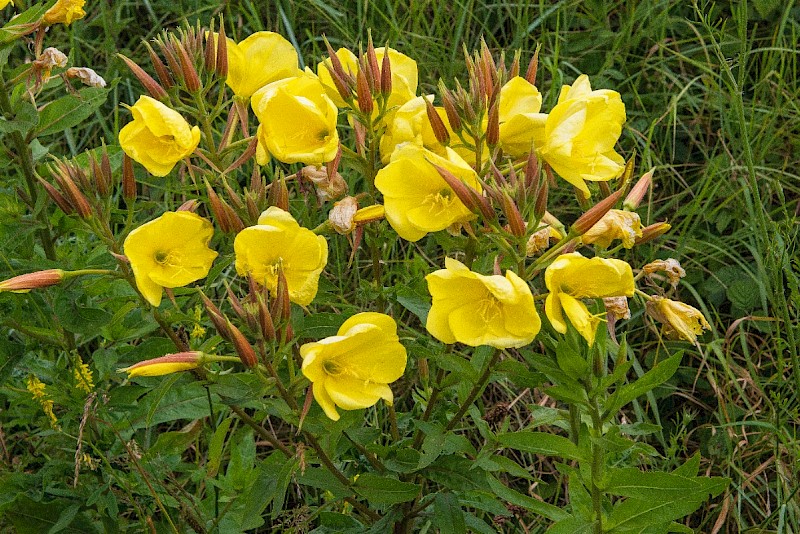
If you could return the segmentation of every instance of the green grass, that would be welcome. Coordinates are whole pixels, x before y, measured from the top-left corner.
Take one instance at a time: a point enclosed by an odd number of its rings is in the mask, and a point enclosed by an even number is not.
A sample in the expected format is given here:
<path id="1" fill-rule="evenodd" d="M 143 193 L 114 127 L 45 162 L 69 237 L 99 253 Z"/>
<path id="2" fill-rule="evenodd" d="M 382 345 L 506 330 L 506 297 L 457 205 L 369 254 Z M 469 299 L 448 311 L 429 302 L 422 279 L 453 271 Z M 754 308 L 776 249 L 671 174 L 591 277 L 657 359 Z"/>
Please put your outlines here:
<path id="1" fill-rule="evenodd" d="M 800 91 L 797 42 L 800 37 L 800 8 L 790 2 L 717 3 L 590 1 L 528 2 L 465 0 L 434 2 L 385 0 L 370 2 L 288 1 L 88 2 L 88 18 L 68 28 L 55 28 L 50 39 L 71 55 L 73 64 L 91 66 L 109 81 L 117 80 L 107 103 L 85 124 L 49 139 L 55 154 L 76 155 L 105 141 L 110 145 L 127 115 L 117 104 L 133 104 L 141 90 L 116 54 L 121 53 L 147 64 L 142 39 L 153 39 L 159 30 L 224 15 L 229 34 L 237 39 L 259 30 L 279 31 L 294 43 L 306 64 L 314 69 L 324 50 L 323 35 L 335 46 L 353 46 L 371 34 L 376 44 L 386 43 L 418 60 L 422 93 L 435 93 L 437 80 L 466 80 L 462 48 L 478 49 L 482 37 L 493 51 L 522 49 L 525 59 L 541 44 L 540 90 L 551 98 L 542 107 L 550 108 L 561 84 L 570 83 L 580 73 L 589 74 L 594 87 L 618 90 L 625 100 L 628 119 L 620 144 L 630 156 L 635 147 L 638 169 L 656 168 L 654 188 L 642 210 L 644 224 L 669 219 L 674 229 L 656 245 L 634 249 L 630 257 L 638 262 L 654 257 L 678 257 L 689 274 L 678 291 L 682 299 L 701 308 L 714 327 L 695 348 L 662 340 L 646 320 L 627 337 L 644 369 L 680 348 L 687 349 L 683 367 L 670 392 L 662 391 L 626 414 L 631 422 L 659 422 L 664 431 L 649 441 L 660 454 L 648 461 L 666 470 L 698 451 L 704 456 L 700 472 L 732 478 L 728 492 L 693 515 L 690 524 L 700 532 L 800 533 L 800 496 L 797 472 L 800 465 L 800 224 Z M 11 231 L 24 219 L 10 189 L 4 188 L 0 218 L 0 274 L 24 269 L 23 257 L 37 255 L 32 236 L 19 240 Z M 34 341 L 5 320 L 1 338 L 14 330 L 12 341 L 0 341 L 6 364 L 24 362 L 28 371 L 52 365 L 36 361 Z M 343 269 L 350 250 L 341 247 L 332 253 L 341 271 L 328 274 L 346 279 L 355 292 L 337 297 L 352 303 L 373 298 L 368 281 L 357 279 L 360 269 Z M 530 467 L 541 480 L 538 489 L 550 502 L 564 497 L 553 467 L 545 462 Z M 523 423 L 545 398 L 534 390 L 510 408 L 512 417 Z M 501 381 L 486 390 L 484 405 L 512 402 L 521 392 Z M 15 456 L 37 453 L 19 442 L 4 441 L 0 469 L 13 473 Z M 3 387 L 0 426 L 17 425 L 10 404 L 17 394 Z M 398 281 L 407 284 L 406 268 L 424 272 L 430 265 L 387 265 Z M 170 469 L 163 465 L 153 478 L 169 486 Z M 536 517 L 523 517 L 531 532 L 543 531 Z M 37 299 L 39 320 L 46 321 L 48 303 Z M 7 299 L 1 299 L 0 312 L 17 313 Z M 392 246 L 410 252 L 409 244 L 398 242 Z M 518 458 L 524 466 L 533 458 Z M 12 373 L 5 364 L 2 377 Z M 502 528 L 514 531 L 513 521 Z"/>

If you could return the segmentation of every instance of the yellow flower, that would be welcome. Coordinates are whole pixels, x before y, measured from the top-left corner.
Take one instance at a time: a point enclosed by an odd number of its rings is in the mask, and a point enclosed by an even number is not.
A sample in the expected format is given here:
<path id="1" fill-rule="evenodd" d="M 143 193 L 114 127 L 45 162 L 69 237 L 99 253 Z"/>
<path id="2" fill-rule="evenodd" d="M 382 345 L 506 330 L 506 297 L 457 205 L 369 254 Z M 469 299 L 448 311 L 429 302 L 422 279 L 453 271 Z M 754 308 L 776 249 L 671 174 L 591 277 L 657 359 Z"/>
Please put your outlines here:
<path id="1" fill-rule="evenodd" d="M 0 0 L 0 9 L 3 9 L 10 4 L 14 4 L 13 0 Z"/>
<path id="2" fill-rule="evenodd" d="M 143 95 L 130 110 L 134 120 L 122 128 L 119 134 L 120 145 L 127 155 L 142 165 L 154 176 L 166 176 L 173 168 L 177 162 L 190 155 L 199 144 L 201 134 L 197 126 L 191 127 L 181 115 L 155 99 Z"/>
<path id="3" fill-rule="evenodd" d="M 288 212 L 273 206 L 262 213 L 256 226 L 245 228 L 235 237 L 234 246 L 237 272 L 243 276 L 250 275 L 258 283 L 263 285 L 274 293 L 277 288 L 279 270 L 285 275 L 290 300 L 303 306 L 309 305 L 317 294 L 319 277 L 327 262 L 328 254 L 327 242 L 324 237 L 315 235 L 311 230 L 301 227 Z"/>
<path id="4" fill-rule="evenodd" d="M 544 141 L 539 154 L 559 175 L 580 190 L 588 198 L 590 193 L 585 181 L 606 181 L 618 177 L 624 169 L 624 159 L 613 149 L 621 133 L 622 126 L 626 119 L 625 108 L 619 93 L 609 90 L 592 90 L 587 75 L 580 75 L 572 86 L 563 86 L 557 104 L 547 116 L 544 127 Z"/>
<path id="5" fill-rule="evenodd" d="M 77 356 L 73 370 L 73 379 L 74 377 L 76 387 L 88 394 L 92 392 L 94 388 L 93 374 L 89 366 L 78 357 Z"/>
<path id="6" fill-rule="evenodd" d="M 445 148 L 436 138 L 427 115 L 425 98 L 432 98 L 420 96 L 410 100 L 397 109 L 380 141 L 380 148 L 382 163 L 388 164 L 395 149 L 407 143 L 413 144 L 430 150 L 440 155 L 445 155 Z M 443 108 L 437 108 L 437 112 L 442 118 L 444 125 L 448 124 Z"/>
<path id="7" fill-rule="evenodd" d="M 259 120 L 257 158 L 259 164 L 263 165 L 268 163 L 270 154 L 285 163 L 294 163 L 299 162 L 316 165 L 334 160 L 338 150 L 339 139 L 336 127 L 338 110 L 314 75 L 304 75 L 299 77 L 283 79 L 269 84 L 260 89 L 252 96 L 251 105 Z"/>
<path id="8" fill-rule="evenodd" d="M 417 64 L 414 60 L 396 50 L 389 48 L 388 53 L 391 72 L 392 89 L 387 101 L 388 108 L 401 106 L 416 96 L 418 80 Z M 325 87 L 328 95 L 339 108 L 348 107 L 337 91 L 330 73 L 331 62 L 329 58 L 318 64 L 317 73 L 321 82 Z M 349 50 L 341 47 L 336 53 L 343 66 L 344 71 L 351 74 L 355 77 L 359 70 L 357 57 Z M 387 52 L 385 47 L 380 47 L 374 50 L 380 67 Z M 377 112 L 378 105 L 374 106 Z"/>
<path id="9" fill-rule="evenodd" d="M 124 243 L 124 252 L 129 260 L 139 291 L 150 304 L 157 307 L 160 303 L 162 296 L 162 288 L 181 287 L 205 277 L 209 271 L 217 253 L 209 248 L 208 244 L 213 234 L 213 227 L 209 221 L 191 212 L 181 211 L 167 213 L 133 230 L 127 237 Z"/>
<path id="10" fill-rule="evenodd" d="M 509 270 L 504 277 L 499 275 L 486 276 L 475 273 L 455 259 L 445 258 L 445 268 L 429 274 L 426 278 L 433 301 L 427 320 L 426 328 L 436 339 L 449 344 L 459 342 L 472 346 L 487 345 L 499 348 L 522 347 L 531 343 L 540 330 L 541 321 L 535 308 L 531 292 L 524 280 Z"/>
<path id="11" fill-rule="evenodd" d="M 542 98 L 537 88 L 521 77 L 514 77 L 501 88 L 499 99 L 499 121 L 500 145 L 505 152 L 515 158 L 524 157 L 536 146 L 542 146 L 544 139 L 544 125 L 547 115 L 540 113 Z"/>
<path id="12" fill-rule="evenodd" d="M 596 244 L 603 248 L 607 248 L 613 240 L 620 239 L 625 248 L 632 248 L 636 242 L 636 238 L 642 236 L 642 227 L 639 215 L 634 212 L 615 209 L 611 209 L 596 223 L 585 233 L 581 237 L 584 244 Z"/>
<path id="13" fill-rule="evenodd" d="M 378 172 L 375 181 L 375 187 L 383 194 L 386 219 L 400 236 L 409 241 L 417 241 L 429 232 L 435 232 L 446 228 L 455 223 L 465 222 L 474 218 L 474 214 L 463 204 L 437 171 L 433 164 L 446 169 L 478 192 L 482 190 L 476 173 L 463 159 L 450 149 L 446 149 L 446 157 L 442 157 L 430 151 L 409 143 L 395 150 L 389 164 Z"/>
<path id="14" fill-rule="evenodd" d="M 119 372 L 127 372 L 129 378 L 140 376 L 148 377 L 155 376 L 159 376 L 194 369 L 200 366 L 203 354 L 200 352 L 193 351 L 170 354 L 156 358 L 139 362 L 131 366 L 119 370 Z"/>
<path id="15" fill-rule="evenodd" d="M 380 399 L 391 405 L 393 401 L 393 393 L 388 385 L 403 376 L 408 356 L 397 335 L 395 321 L 386 314 L 365 312 L 352 316 L 341 326 L 336 335 L 319 341 L 305 344 L 299 349 L 303 359 L 302 372 L 312 383 L 314 397 L 329 418 L 333 420 L 340 419 L 336 407 L 349 410 L 371 407 Z"/>
<path id="16" fill-rule="evenodd" d="M 58 0 L 55 5 L 46 11 L 42 19 L 45 26 L 52 26 L 53 24 L 62 23 L 69 26 L 73 21 L 84 17 L 86 13 L 83 9 L 86 0 Z"/>
<path id="17" fill-rule="evenodd" d="M 227 43 L 228 65 L 228 75 L 226 83 L 238 97 L 248 99 L 258 90 L 271 82 L 300 75 L 297 52 L 291 43 L 279 34 L 265 31 L 253 33 L 238 44 L 228 37 Z"/>
<path id="18" fill-rule="evenodd" d="M 685 303 L 655 296 L 645 304 L 649 314 L 664 325 L 665 334 L 669 337 L 674 337 L 695 343 L 698 334 L 702 334 L 703 330 L 711 328 L 709 324 L 701 312 L 695 308 Z"/>
<path id="19" fill-rule="evenodd" d="M 39 380 L 36 376 L 30 375 L 26 382 L 26 387 L 33 397 L 40 405 L 48 418 L 50 425 L 53 430 L 59 430 L 60 428 L 56 415 L 54 413 L 54 401 L 47 396 L 45 384 Z"/>
<path id="20" fill-rule="evenodd" d="M 630 297 L 634 292 L 634 282 L 631 267 L 624 261 L 597 257 L 589 259 L 577 253 L 560 255 L 545 271 L 545 284 L 550 292 L 545 301 L 545 312 L 553 328 L 562 334 L 567 332 L 567 325 L 564 318 L 564 313 L 575 328 L 587 341 L 591 346 L 594 342 L 595 335 L 600 318 L 591 314 L 585 304 L 578 299 L 625 296 Z"/>

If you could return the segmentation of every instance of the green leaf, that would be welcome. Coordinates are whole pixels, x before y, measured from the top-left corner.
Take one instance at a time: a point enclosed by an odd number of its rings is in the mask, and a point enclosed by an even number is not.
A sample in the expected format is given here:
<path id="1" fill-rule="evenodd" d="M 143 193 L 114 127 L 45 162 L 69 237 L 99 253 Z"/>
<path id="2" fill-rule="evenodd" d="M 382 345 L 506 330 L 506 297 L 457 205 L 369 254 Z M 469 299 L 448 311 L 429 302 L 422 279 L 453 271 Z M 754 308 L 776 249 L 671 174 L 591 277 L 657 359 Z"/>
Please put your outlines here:
<path id="1" fill-rule="evenodd" d="M 671 378 L 677 370 L 682 359 L 683 351 L 680 351 L 669 358 L 661 362 L 637 380 L 618 389 L 610 396 L 605 408 L 605 416 L 609 417 L 614 415 L 624 406 L 635 399 L 654 389 Z"/>
<path id="2" fill-rule="evenodd" d="M 209 444 L 208 448 L 207 477 L 214 478 L 217 474 L 221 463 L 223 450 L 228 431 L 233 420 L 231 417 L 223 420 L 217 428 Z"/>
<path id="3" fill-rule="evenodd" d="M 466 532 L 465 518 L 458 499 L 454 493 L 447 492 L 445 493 L 438 493 L 434 498 L 434 514 L 432 518 L 433 527 L 437 529 L 440 534 L 460 534 Z"/>
<path id="4" fill-rule="evenodd" d="M 62 132 L 68 128 L 78 125 L 89 117 L 104 103 L 111 88 L 85 88 L 80 91 L 78 95 L 67 95 L 49 103 L 41 109 L 39 123 L 36 132 L 36 136 L 43 136 Z"/>
<path id="5" fill-rule="evenodd" d="M 508 433 L 498 434 L 497 439 L 503 446 L 524 452 L 547 455 L 548 456 L 557 456 L 574 460 L 581 460 L 583 457 L 578 447 L 571 441 L 564 437 L 544 432 L 522 431 Z"/>
<path id="6" fill-rule="evenodd" d="M 556 358 L 559 368 L 569 377 L 575 379 L 580 379 L 586 376 L 589 370 L 589 364 L 579 351 L 569 343 L 565 341 L 557 345 L 556 350 Z"/>
<path id="7" fill-rule="evenodd" d="M 425 325 L 427 320 L 427 316 L 431 307 L 430 298 L 426 295 L 416 292 L 412 288 L 404 286 L 397 291 L 396 301 L 413 314 Z"/>
<path id="8" fill-rule="evenodd" d="M 593 532 L 594 522 L 585 520 L 586 519 L 571 516 L 555 523 L 546 531 L 546 534 L 592 534 Z"/>
<path id="9" fill-rule="evenodd" d="M 24 135 L 39 122 L 39 118 L 38 113 L 35 107 L 29 101 L 21 100 L 14 109 L 15 114 L 13 119 L 9 120 L 4 117 L 0 116 L 0 134 L 18 132 Z"/>
<path id="10" fill-rule="evenodd" d="M 21 37 L 29 32 L 27 25 L 41 19 L 49 5 L 53 5 L 49 2 L 35 4 L 30 8 L 11 19 L 0 30 L 0 44 L 7 44 Z"/>
<path id="11" fill-rule="evenodd" d="M 547 518 L 553 521 L 558 521 L 564 519 L 568 516 L 567 512 L 558 507 L 545 503 L 527 495 L 525 495 L 507 487 L 493 476 L 487 474 L 487 479 L 490 490 L 494 492 L 497 497 L 515 505 L 523 507 L 527 510 Z"/>
<path id="12" fill-rule="evenodd" d="M 77 505 L 62 500 L 52 501 L 47 503 L 34 501 L 26 496 L 22 495 L 15 501 L 14 506 L 5 511 L 4 518 L 10 520 L 18 534 L 35 534 L 63 532 L 71 534 L 82 534 L 98 532 L 96 528 L 84 514 L 78 513 Z"/>
<path id="13" fill-rule="evenodd" d="M 378 475 L 371 473 L 366 473 L 359 476 L 355 482 L 353 487 L 357 493 L 366 498 L 371 502 L 377 504 L 386 504 L 390 505 L 409 501 L 414 499 L 418 495 L 421 488 L 418 484 L 403 482 L 393 478 Z"/>

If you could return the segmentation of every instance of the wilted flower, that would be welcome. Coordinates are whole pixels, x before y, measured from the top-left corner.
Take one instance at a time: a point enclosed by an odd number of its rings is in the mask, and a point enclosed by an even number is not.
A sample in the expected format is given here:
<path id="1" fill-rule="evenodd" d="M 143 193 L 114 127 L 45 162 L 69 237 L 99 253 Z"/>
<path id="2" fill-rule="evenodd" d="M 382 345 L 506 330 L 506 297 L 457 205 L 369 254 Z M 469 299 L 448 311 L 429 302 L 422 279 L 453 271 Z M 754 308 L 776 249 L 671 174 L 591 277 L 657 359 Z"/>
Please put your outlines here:
<path id="1" fill-rule="evenodd" d="M 86 13 L 83 9 L 86 0 L 57 0 L 56 4 L 46 11 L 42 20 L 45 26 L 52 26 L 53 24 L 62 23 L 69 26 L 73 21 L 84 17 Z"/>
<path id="2" fill-rule="evenodd" d="M 481 189 L 476 173 L 463 159 L 450 149 L 446 149 L 446 157 L 442 157 L 426 149 L 410 144 L 399 148 L 393 153 L 390 164 L 379 171 L 375 179 L 375 187 L 383 194 L 387 220 L 400 236 L 409 241 L 417 241 L 429 232 L 442 230 L 455 223 L 470 221 L 476 216 L 463 204 L 452 189 L 439 174 L 434 165 L 444 168 L 479 193 Z"/>
<path id="3" fill-rule="evenodd" d="M 709 324 L 701 312 L 695 308 L 684 303 L 660 297 L 654 296 L 646 303 L 646 308 L 649 315 L 664 325 L 664 331 L 666 336 L 685 340 L 694 343 L 698 335 L 703 333 L 703 330 L 711 328 Z"/>
<path id="4" fill-rule="evenodd" d="M 217 253 L 209 248 L 208 244 L 213 234 L 213 227 L 209 221 L 191 212 L 166 212 L 165 214 L 133 230 L 126 238 L 124 244 L 124 252 L 129 260 L 139 291 L 150 304 L 157 307 L 160 303 L 162 296 L 162 287 L 170 288 L 181 287 L 207 276 Z"/>
<path id="5" fill-rule="evenodd" d="M 603 299 L 607 314 L 609 314 L 616 319 L 631 319 L 631 314 L 628 302 L 627 297 L 622 296 L 620 297 L 607 297 Z"/>
<path id="6" fill-rule="evenodd" d="M 301 227 L 289 213 L 273 205 L 262 213 L 258 220 L 258 224 L 244 229 L 235 237 L 234 248 L 236 259 L 236 271 L 243 276 L 248 275 L 274 293 L 277 289 L 279 271 L 285 276 L 290 300 L 303 306 L 309 305 L 317 294 L 319 277 L 327 262 L 328 254 L 327 242 L 324 237 L 315 235 L 311 230 Z"/>
<path id="7" fill-rule="evenodd" d="M 77 78 L 85 85 L 92 87 L 105 87 L 106 83 L 104 79 L 96 73 L 93 69 L 85 67 L 72 67 L 66 70 L 66 76 L 69 78 Z"/>
<path id="8" fill-rule="evenodd" d="M 300 75 L 297 52 L 291 43 L 279 34 L 266 31 L 260 31 L 249 36 L 237 44 L 228 37 L 227 43 L 228 75 L 226 79 L 226 83 L 236 95 L 242 98 L 249 98 L 257 91 L 271 82 Z"/>
<path id="9" fill-rule="evenodd" d="M 284 79 L 268 84 L 252 95 L 251 105 L 259 120 L 257 158 L 259 164 L 264 165 L 269 161 L 270 155 L 285 163 L 294 163 L 299 162 L 316 165 L 333 160 L 336 156 L 339 146 L 339 138 L 336 128 L 338 109 L 326 94 L 322 85 L 312 74 Z"/>
<path id="10" fill-rule="evenodd" d="M 159 376 L 194 369 L 201 366 L 203 353 L 195 351 L 189 352 L 185 352 L 170 354 L 160 357 L 139 362 L 131 366 L 119 370 L 119 372 L 127 372 L 129 378 L 140 376 L 148 377 L 155 376 Z"/>
<path id="11" fill-rule="evenodd" d="M 686 274 L 686 273 L 678 261 L 672 258 L 669 258 L 665 260 L 656 260 L 647 264 L 643 268 L 644 273 L 648 275 L 654 274 L 655 272 L 664 271 L 672 287 L 676 287 L 680 281 Z"/>
<path id="12" fill-rule="evenodd" d="M 563 86 L 557 104 L 546 118 L 543 144 L 539 149 L 539 154 L 558 174 L 577 188 L 588 198 L 590 193 L 585 181 L 606 181 L 617 177 L 623 172 L 625 163 L 623 158 L 615 152 L 614 147 L 621 133 L 622 126 L 626 119 L 625 108 L 619 93 L 609 90 L 592 90 L 588 77 L 582 74 L 571 86 Z"/>
<path id="13" fill-rule="evenodd" d="M 56 67 L 65 67 L 68 62 L 68 57 L 61 51 L 53 47 L 48 47 L 32 62 L 33 70 L 38 83 L 42 82 L 40 81 L 49 77 L 52 69 Z"/>
<path id="14" fill-rule="evenodd" d="M 613 240 L 620 239 L 625 248 L 632 248 L 636 242 L 636 238 L 642 236 L 642 227 L 639 215 L 634 212 L 615 209 L 611 209 L 596 223 L 585 233 L 581 237 L 584 244 L 596 244 L 603 248 L 607 248 Z"/>
<path id="15" fill-rule="evenodd" d="M 547 115 L 539 113 L 542 101 L 541 95 L 536 87 L 521 77 L 514 77 L 501 88 L 499 99 L 499 138 L 501 147 L 505 152 L 513 157 L 525 157 L 534 147 L 543 145 L 544 126 Z"/>
<path id="16" fill-rule="evenodd" d="M 545 283 L 550 292 L 545 302 L 545 312 L 551 324 L 556 331 L 562 334 L 568 332 L 564 314 L 580 334 L 592 345 L 600 318 L 591 314 L 586 306 L 580 299 L 589 298 L 601 298 L 623 296 L 629 297 L 633 295 L 635 287 L 631 267 L 624 261 L 597 257 L 589 259 L 577 253 L 560 255 L 545 271 Z"/>
<path id="17" fill-rule="evenodd" d="M 486 276 L 473 272 L 460 262 L 451 258 L 445 258 L 445 269 L 436 271 L 426 276 L 428 287 L 433 299 L 432 306 L 428 315 L 426 328 L 434 337 L 445 343 L 459 342 L 472 346 L 487 345 L 499 348 L 521 347 L 531 343 L 540 330 L 541 321 L 535 308 L 531 292 L 524 280 L 509 269 L 504 277 L 499 275 Z"/>
<path id="18" fill-rule="evenodd" d="M 154 176 L 166 176 L 180 160 L 190 155 L 198 145 L 200 140 L 200 130 L 197 126 L 191 127 L 181 115 L 160 102 L 143 94 L 130 110 L 134 119 L 120 130 L 119 139 L 121 147 L 129 157 L 141 164 Z"/>
<path id="19" fill-rule="evenodd" d="M 540 253 L 546 249 L 549 248 L 551 239 L 560 239 L 563 237 L 560 232 L 543 221 L 541 221 L 538 230 L 531 234 L 526 244 L 526 256 L 530 257 Z"/>
<path id="20" fill-rule="evenodd" d="M 400 344 L 394 319 L 384 314 L 364 311 L 351 317 L 341 326 L 336 335 L 319 341 L 305 344 L 299 349 L 303 359 L 302 372 L 312 383 L 314 397 L 329 418 L 339 420 L 337 406 L 348 411 L 372 406 L 380 399 L 391 405 L 393 401 L 393 393 L 388 385 L 403 376 L 407 359 L 406 349 Z"/>
<path id="21" fill-rule="evenodd" d="M 330 175 L 326 166 L 307 166 L 300 170 L 299 175 L 313 183 L 318 197 L 321 202 L 332 200 L 342 197 L 348 191 L 348 186 L 341 174 L 337 171 Z"/>

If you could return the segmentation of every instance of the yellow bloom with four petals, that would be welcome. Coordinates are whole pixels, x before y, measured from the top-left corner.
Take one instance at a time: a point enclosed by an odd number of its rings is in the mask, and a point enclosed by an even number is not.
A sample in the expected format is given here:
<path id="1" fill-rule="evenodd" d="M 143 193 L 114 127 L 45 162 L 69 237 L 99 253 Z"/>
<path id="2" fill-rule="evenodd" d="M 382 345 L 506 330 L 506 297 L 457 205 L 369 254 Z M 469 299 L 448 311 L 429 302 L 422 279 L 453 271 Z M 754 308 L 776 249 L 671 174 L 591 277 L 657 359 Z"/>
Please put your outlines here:
<path id="1" fill-rule="evenodd" d="M 397 335 L 395 321 L 387 315 L 373 312 L 363 312 L 355 315 L 346 320 L 335 335 L 316 342 L 304 344 L 299 350 L 303 359 L 302 372 L 312 383 L 313 395 L 328 417 L 334 420 L 340 419 L 336 407 L 348 410 L 362 409 L 372 406 L 380 399 L 391 405 L 393 401 L 393 394 L 389 384 L 399 379 L 405 371 L 407 354 Z"/>
<path id="2" fill-rule="evenodd" d="M 181 115 L 157 100 L 143 94 L 130 109 L 134 119 L 120 130 L 119 137 L 120 146 L 129 157 L 141 164 L 154 176 L 163 177 L 171 171 L 177 162 L 190 155 L 199 144 L 201 133 L 197 126 L 191 127 Z"/>
<path id="3" fill-rule="evenodd" d="M 9 5 L 9 4 L 14 5 L 14 4 L 13 0 L 0 0 L 0 9 L 3 9 Z"/>
<path id="4" fill-rule="evenodd" d="M 442 230 L 455 223 L 466 222 L 476 217 L 459 199 L 450 187 L 439 174 L 434 165 L 444 168 L 478 192 L 482 190 L 476 173 L 466 162 L 451 149 L 446 149 L 444 157 L 412 144 L 407 144 L 395 150 L 389 164 L 378 172 L 375 181 L 375 187 L 383 194 L 386 219 L 400 236 L 409 241 L 417 241 L 430 232 Z"/>
<path id="5" fill-rule="evenodd" d="M 210 222 L 194 213 L 186 211 L 165 212 L 162 216 L 133 230 L 126 238 L 123 246 L 124 252 L 130 263 L 139 291 L 150 304 L 157 307 L 161 301 L 163 288 L 182 287 L 207 276 L 213 262 L 218 254 L 209 248 L 208 244 L 213 235 L 213 228 Z"/>
<path id="6" fill-rule="evenodd" d="M 269 83 L 287 78 L 299 76 L 303 72 L 299 69 L 297 52 L 293 45 L 281 35 L 273 32 L 262 31 L 254 33 L 238 43 L 228 37 L 227 43 L 228 73 L 226 84 L 232 89 L 236 96 L 246 99 L 251 97 L 257 91 Z"/>
<path id="7" fill-rule="evenodd" d="M 328 254 L 327 240 L 322 236 L 317 236 L 310 230 L 300 226 L 288 212 L 273 206 L 261 214 L 257 225 L 246 228 L 237 235 L 234 242 L 235 266 L 238 273 L 243 276 L 252 276 L 255 281 L 265 287 L 274 294 L 277 289 L 279 272 L 282 271 L 287 283 L 290 300 L 303 306 L 309 305 L 317 294 L 319 277 L 327 262 Z"/>
<path id="8" fill-rule="evenodd" d="M 397 110 L 382 137 L 380 143 L 381 160 L 384 164 L 388 164 L 395 149 L 409 143 L 428 149 L 440 155 L 444 155 L 445 147 L 437 140 L 427 114 L 425 99 L 432 100 L 432 97 L 419 96 L 408 101 Z M 435 108 L 446 126 L 448 123 L 443 108 Z"/>
<path id="9" fill-rule="evenodd" d="M 580 299 L 586 298 L 629 297 L 633 295 L 635 289 L 632 271 L 630 265 L 620 260 L 595 257 L 590 259 L 576 253 L 560 255 L 545 271 L 545 283 L 550 293 L 545 300 L 545 312 L 551 324 L 556 331 L 563 334 L 567 332 L 567 326 L 564 315 L 591 346 L 594 342 L 597 327 L 601 320 L 598 316 L 592 315 L 585 304 Z"/>
<path id="10" fill-rule="evenodd" d="M 609 90 L 592 90 L 588 77 L 581 74 L 571 86 L 563 85 L 557 104 L 547 116 L 544 125 L 543 143 L 538 153 L 559 175 L 577 188 L 588 198 L 590 193 L 585 181 L 607 181 L 620 176 L 624 169 L 625 161 L 614 149 L 626 118 L 625 107 L 618 92 Z"/>
<path id="11" fill-rule="evenodd" d="M 498 114 L 499 122 L 500 146 L 505 152 L 515 158 L 525 157 L 532 149 L 543 144 L 543 125 L 547 115 L 539 113 L 543 99 L 537 88 L 522 77 L 517 76 L 508 81 L 501 89 L 499 97 L 499 106 Z"/>
<path id="12" fill-rule="evenodd" d="M 445 269 L 436 271 L 426 276 L 433 303 L 428 315 L 426 327 L 430 334 L 441 341 L 450 344 L 457 342 L 472 346 L 487 345 L 498 348 L 519 348 L 531 343 L 540 330 L 541 321 L 535 308 L 533 298 L 528 284 L 512 271 L 506 271 L 505 277 L 498 275 L 486 276 L 473 272 L 460 262 L 451 258 L 445 258 Z"/>
<path id="13" fill-rule="evenodd" d="M 328 96 L 317 78 L 309 73 L 297 77 L 284 79 L 268 84 L 257 91 L 251 98 L 251 105 L 260 122 L 257 134 L 258 139 L 257 160 L 260 165 L 265 165 L 269 160 L 270 155 L 285 163 L 303 163 L 317 166 L 335 159 L 339 146 L 339 137 L 336 129 L 338 110 Z"/>

